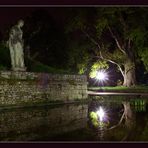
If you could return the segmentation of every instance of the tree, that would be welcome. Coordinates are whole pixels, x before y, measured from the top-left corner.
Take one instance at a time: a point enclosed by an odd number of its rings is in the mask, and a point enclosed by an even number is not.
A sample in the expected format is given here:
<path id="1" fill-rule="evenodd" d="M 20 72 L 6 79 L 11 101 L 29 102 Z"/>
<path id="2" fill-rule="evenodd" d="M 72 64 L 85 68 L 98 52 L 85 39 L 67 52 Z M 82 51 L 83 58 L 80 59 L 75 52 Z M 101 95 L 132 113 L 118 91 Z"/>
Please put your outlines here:
<path id="1" fill-rule="evenodd" d="M 68 67 L 71 71 L 72 72 L 81 74 L 85 74 L 89 73 L 89 69 L 90 63 L 92 59 L 90 57 L 90 51 L 88 50 L 89 48 L 89 44 L 85 44 L 85 40 L 81 40 L 81 35 L 76 33 L 75 34 L 67 35 L 68 37 L 69 35 L 67 48 L 68 58 Z"/>
<path id="2" fill-rule="evenodd" d="M 119 137 L 119 135 L 121 136 L 121 134 L 122 133 L 119 132 L 124 131 L 124 133 L 121 138 L 123 138 L 119 140 L 124 141 L 129 140 L 135 137 L 132 136 L 133 131 L 134 132 L 136 128 L 136 121 L 135 114 L 132 107 L 131 106 L 130 102 L 128 101 L 124 101 L 122 102 L 124 109 L 124 111 L 121 117 L 119 122 L 117 122 L 119 123 L 107 129 L 108 133 L 109 132 L 108 134 L 113 135 L 116 133 L 116 137 L 120 138 Z M 118 132 L 121 133 L 118 135 L 117 131 Z"/>
<path id="3" fill-rule="evenodd" d="M 8 47 L 7 47 L 5 42 L 3 41 L 1 41 L 0 44 L 0 56 L 1 54 L 0 63 L 0 70 L 8 70 L 11 66 L 10 52 Z"/>
<path id="4" fill-rule="evenodd" d="M 92 45 L 91 49 L 93 53 L 95 58 L 97 58 L 97 61 L 101 61 L 105 63 L 111 63 L 116 65 L 121 73 L 123 77 L 124 81 L 123 85 L 129 87 L 136 85 L 136 76 L 135 71 L 136 67 L 136 63 L 140 58 L 141 56 L 146 66 L 148 64 L 146 58 L 147 57 L 142 56 L 143 51 L 147 53 L 145 43 L 146 39 L 145 37 L 147 33 L 146 26 L 142 24 L 145 22 L 145 18 L 147 15 L 147 8 L 104 8 L 87 8 L 79 9 L 75 10 L 76 14 L 72 20 L 70 25 L 70 31 L 78 30 L 88 39 L 88 43 Z M 140 21 L 137 19 L 140 18 Z M 148 54 L 144 54 L 145 56 Z"/>
<path id="5" fill-rule="evenodd" d="M 24 34 L 25 46 L 26 44 L 25 50 L 28 57 L 31 57 L 32 61 L 36 61 L 40 62 L 45 65 L 47 65 L 53 68 L 65 69 L 65 68 L 67 64 L 67 55 L 65 45 L 66 45 L 66 41 L 64 33 L 60 25 L 59 27 L 55 19 L 44 9 L 38 9 L 34 11 L 29 16 L 25 18 Z M 30 65 L 29 63 L 28 68 Z"/>
<path id="6" fill-rule="evenodd" d="M 128 140 L 133 139 L 136 134 L 132 136 L 133 131 L 134 132 L 136 133 L 136 116 L 135 111 L 132 105 L 131 106 L 131 102 L 128 101 L 126 101 L 131 99 L 131 97 L 127 97 L 127 98 L 122 97 L 123 100 L 122 101 L 120 105 L 114 104 L 115 105 L 114 108 L 112 103 L 108 107 L 108 108 L 112 108 L 113 106 L 114 109 L 118 108 L 118 111 L 113 110 L 115 114 L 112 113 L 112 111 L 108 111 L 107 113 L 107 104 L 106 104 L 104 116 L 103 120 L 101 121 L 98 114 L 97 113 L 98 110 L 100 105 L 100 101 L 96 100 L 95 99 L 90 102 L 89 107 L 88 114 L 89 120 L 88 124 L 89 122 L 90 127 L 96 129 L 99 134 L 99 138 L 101 134 L 101 132 L 102 130 L 104 135 L 105 140 L 111 140 L 110 138 L 114 138 L 113 140 L 120 140 L 124 141 Z M 121 109 L 121 105 L 122 103 L 122 107 Z M 135 102 L 135 97 L 134 100 Z M 116 119 L 116 123 L 115 121 Z M 117 116 L 114 116 L 115 115 Z"/>

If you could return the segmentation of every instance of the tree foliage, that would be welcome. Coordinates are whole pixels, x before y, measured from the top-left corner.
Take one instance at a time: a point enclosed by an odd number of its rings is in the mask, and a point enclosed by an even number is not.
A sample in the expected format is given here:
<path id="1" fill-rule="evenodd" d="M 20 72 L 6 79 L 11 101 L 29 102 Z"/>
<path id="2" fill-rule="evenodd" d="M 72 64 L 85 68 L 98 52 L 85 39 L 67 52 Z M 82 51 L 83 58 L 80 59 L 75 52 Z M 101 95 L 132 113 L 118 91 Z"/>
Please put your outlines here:
<path id="1" fill-rule="evenodd" d="M 100 62 L 98 63 L 92 62 L 99 66 L 99 63 L 101 65 L 109 63 L 115 64 L 120 71 L 124 79 L 124 85 L 127 86 L 135 85 L 136 81 L 135 72 L 136 67 L 136 63 L 141 59 L 144 63 L 147 70 L 147 59 L 146 61 L 147 55 L 147 25 L 146 18 L 148 17 L 147 8 L 118 7 L 114 8 L 110 7 L 109 8 L 105 7 L 99 8 L 83 8 L 83 12 L 79 9 L 75 10 L 75 18 L 71 19 L 71 23 L 69 31 L 79 31 L 84 37 L 80 39 L 85 39 L 85 44 L 91 44 L 91 50 L 96 61 L 100 60 Z M 92 63 L 92 70 L 94 66 Z M 137 20 L 140 19 L 140 21 Z"/>
<path id="2" fill-rule="evenodd" d="M 65 45 L 66 45 L 66 38 L 63 31 L 60 26 L 57 25 L 56 21 L 53 17 L 49 15 L 48 11 L 41 9 L 35 11 L 33 11 L 32 14 L 25 19 L 24 35 L 26 50 L 27 53 L 25 54 L 30 54 L 31 57 L 35 57 L 33 56 L 36 55 L 35 60 L 40 62 L 51 67 L 58 68 L 62 68 L 66 67 L 67 61 L 67 53 Z"/>
<path id="3" fill-rule="evenodd" d="M 5 42 L 1 41 L 0 44 L 0 56 L 1 54 L 0 63 L 0 70 L 8 70 L 10 68 L 11 64 L 10 57 L 10 53 L 8 47 L 7 47 Z"/>
<path id="4" fill-rule="evenodd" d="M 89 75 L 91 78 L 95 78 L 97 74 L 97 71 L 103 69 L 108 69 L 109 67 L 109 66 L 106 61 L 99 61 L 95 62 L 91 67 L 91 70 Z"/>

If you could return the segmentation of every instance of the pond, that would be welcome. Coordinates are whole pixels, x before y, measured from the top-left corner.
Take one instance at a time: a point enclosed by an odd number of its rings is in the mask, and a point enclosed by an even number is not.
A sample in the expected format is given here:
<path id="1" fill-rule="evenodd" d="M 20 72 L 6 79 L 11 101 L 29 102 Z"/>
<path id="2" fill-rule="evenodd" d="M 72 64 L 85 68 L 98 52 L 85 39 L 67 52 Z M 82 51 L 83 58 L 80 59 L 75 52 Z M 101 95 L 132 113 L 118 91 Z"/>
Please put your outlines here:
<path id="1" fill-rule="evenodd" d="M 127 141 L 148 141 L 148 97 L 134 96 L 91 96 L 88 102 L 63 105 L 45 106 L 39 107 L 11 109 L 6 109 L 0 108 L 0 142 L 13 141 L 34 141 L 55 142 L 59 141 L 88 142 L 107 142 L 118 141 L 122 142 Z"/>

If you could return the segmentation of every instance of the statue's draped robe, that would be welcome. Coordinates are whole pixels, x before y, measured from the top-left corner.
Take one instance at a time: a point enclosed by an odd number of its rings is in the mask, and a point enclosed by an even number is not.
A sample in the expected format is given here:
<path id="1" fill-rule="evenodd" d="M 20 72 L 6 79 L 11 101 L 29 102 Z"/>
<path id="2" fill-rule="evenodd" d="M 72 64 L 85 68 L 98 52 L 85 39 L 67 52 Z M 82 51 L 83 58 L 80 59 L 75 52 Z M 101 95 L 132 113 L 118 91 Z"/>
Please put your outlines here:
<path id="1" fill-rule="evenodd" d="M 10 31 L 9 38 L 9 45 L 11 60 L 12 69 L 15 70 L 20 70 L 25 68 L 24 63 L 24 59 L 23 46 L 23 42 L 22 38 L 23 34 L 22 30 L 16 25 L 17 26 L 13 26 Z"/>

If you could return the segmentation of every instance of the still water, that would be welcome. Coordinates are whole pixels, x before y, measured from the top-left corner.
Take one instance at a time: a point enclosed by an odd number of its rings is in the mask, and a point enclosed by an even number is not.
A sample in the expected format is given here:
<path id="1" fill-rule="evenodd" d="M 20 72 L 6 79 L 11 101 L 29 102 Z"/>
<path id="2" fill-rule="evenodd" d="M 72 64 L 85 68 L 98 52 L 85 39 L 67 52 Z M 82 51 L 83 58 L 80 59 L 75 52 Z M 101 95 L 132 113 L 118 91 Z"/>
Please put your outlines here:
<path id="1" fill-rule="evenodd" d="M 74 142 L 81 141 L 93 141 L 97 142 L 106 141 L 104 142 L 111 141 L 148 141 L 148 97 L 130 96 L 110 96 L 96 97 L 94 96 L 89 98 L 89 101 L 86 103 L 80 103 L 64 105 L 48 106 L 37 107 L 16 109 L 6 109 L 0 108 L 0 141 L 46 141 L 44 142 L 51 141 L 76 141 Z"/>

